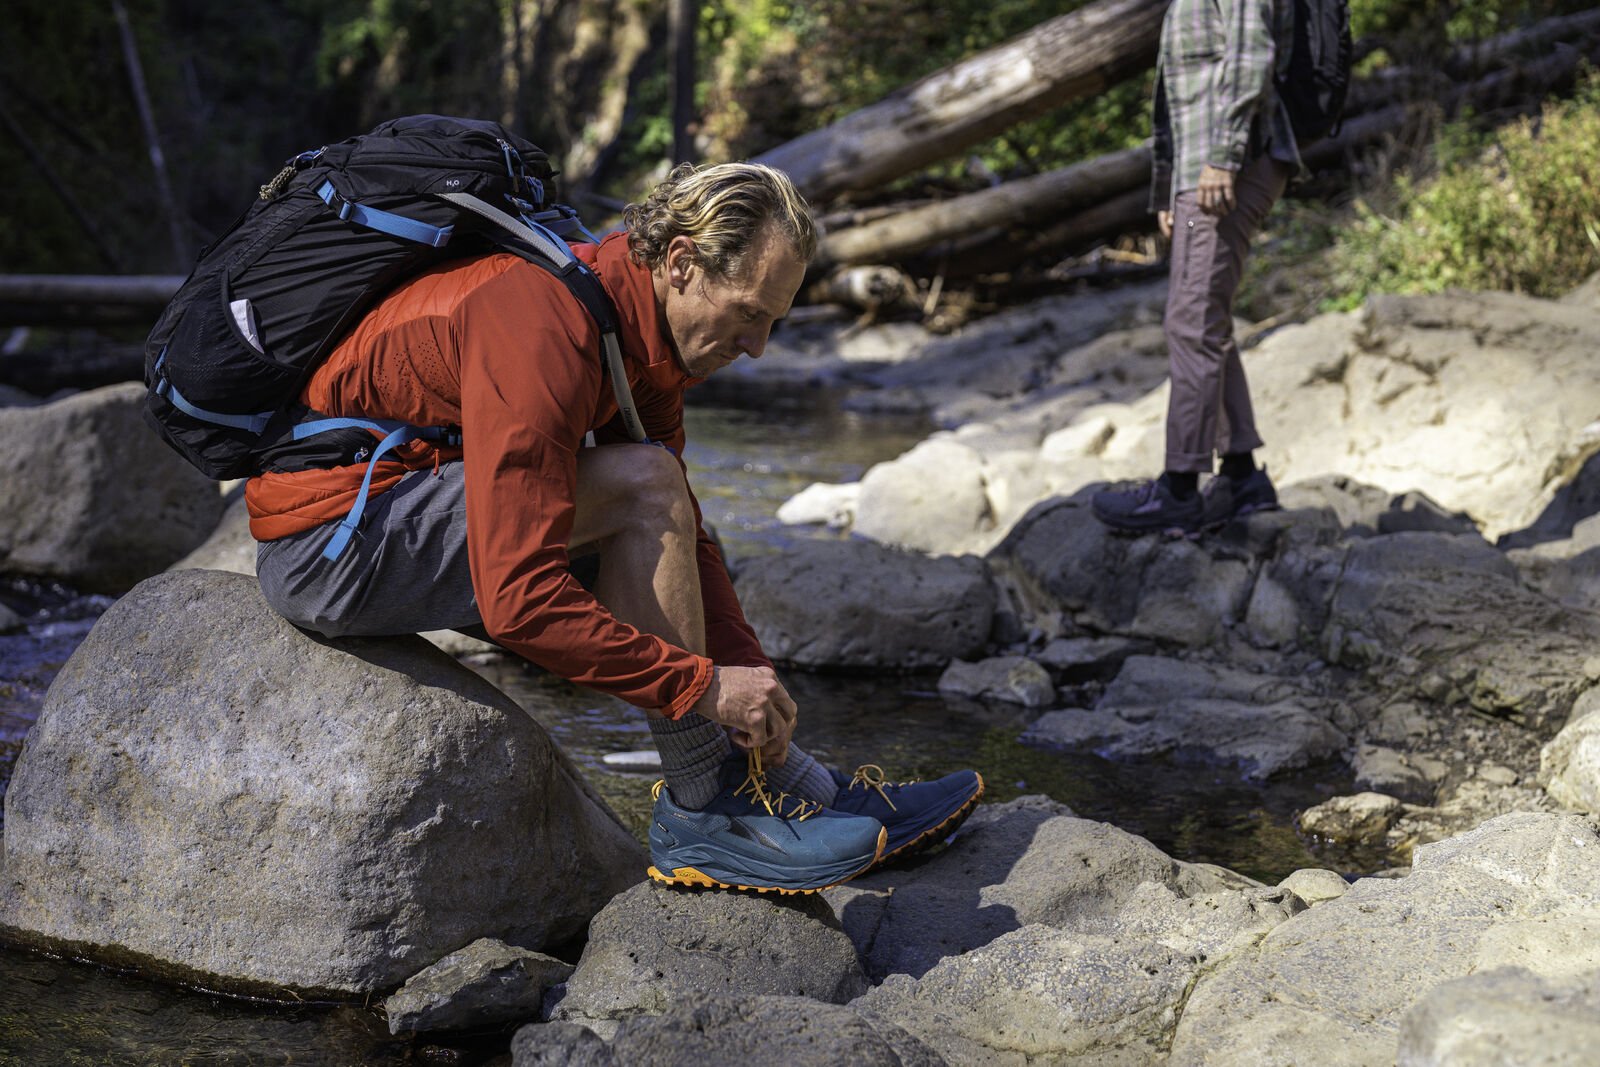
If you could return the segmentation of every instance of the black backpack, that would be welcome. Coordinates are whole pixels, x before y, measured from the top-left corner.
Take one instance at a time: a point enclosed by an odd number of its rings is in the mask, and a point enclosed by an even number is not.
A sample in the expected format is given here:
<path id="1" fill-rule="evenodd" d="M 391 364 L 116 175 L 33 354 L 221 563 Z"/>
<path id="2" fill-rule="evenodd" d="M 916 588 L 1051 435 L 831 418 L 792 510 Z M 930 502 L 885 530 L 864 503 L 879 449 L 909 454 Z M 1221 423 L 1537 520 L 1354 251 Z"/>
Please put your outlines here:
<path id="1" fill-rule="evenodd" d="M 294 156 L 229 231 L 205 251 L 156 324 L 145 346 L 146 418 L 169 444 L 209 477 L 224 479 L 373 460 L 391 446 L 418 437 L 459 442 L 458 427 L 410 427 L 372 420 L 320 418 L 297 401 L 308 377 L 375 300 L 403 280 L 443 260 L 502 250 L 518 254 L 562 279 L 599 324 L 608 371 L 630 432 L 643 439 L 621 367 L 614 310 L 599 281 L 569 250 L 564 238 L 593 240 L 570 207 L 547 202 L 545 184 L 554 175 L 545 152 L 493 122 L 425 115 L 390 120 L 363 135 Z M 388 436 L 376 445 L 372 430 Z"/>
<path id="2" fill-rule="evenodd" d="M 1287 72 L 1276 77 L 1277 91 L 1285 103 L 1297 143 L 1302 147 L 1337 132 L 1346 98 L 1351 74 L 1352 52 L 1348 0 L 1284 0 L 1293 4 L 1294 24 L 1293 43 Z"/>

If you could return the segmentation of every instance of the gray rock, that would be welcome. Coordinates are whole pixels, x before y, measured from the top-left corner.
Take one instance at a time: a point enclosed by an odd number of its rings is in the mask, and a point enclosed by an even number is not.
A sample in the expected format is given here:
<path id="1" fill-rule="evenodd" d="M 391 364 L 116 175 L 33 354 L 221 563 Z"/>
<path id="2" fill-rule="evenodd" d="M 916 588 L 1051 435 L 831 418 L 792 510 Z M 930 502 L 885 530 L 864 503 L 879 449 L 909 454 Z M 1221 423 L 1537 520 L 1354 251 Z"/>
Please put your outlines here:
<path id="1" fill-rule="evenodd" d="M 795 544 L 782 554 L 742 560 L 736 584 L 740 601 L 765 650 L 775 659 L 802 667 L 873 667 L 899 669 L 942 667 L 953 659 L 976 657 L 987 643 L 997 599 L 983 562 L 975 558 L 930 558 L 861 541 L 834 542 L 810 541 Z"/>
<path id="2" fill-rule="evenodd" d="M 1055 700 L 1055 687 L 1047 671 L 1033 660 L 1019 656 L 991 657 L 974 663 L 959 660 L 951 663 L 938 680 L 939 692 L 974 699 L 987 699 L 1019 704 L 1029 708 L 1045 707 Z"/>
<path id="3" fill-rule="evenodd" d="M 619 1065 L 647 1064 L 665 1067 L 704 1067 L 721 1064 L 792 1064 L 798 1067 L 833 1067 L 840 1064 L 868 1064 L 886 1067 L 943 1067 L 942 1058 L 889 1020 L 868 1020 L 849 1008 L 797 996 L 771 995 L 731 995 L 698 992 L 680 997 L 659 1015 L 629 1018 L 621 1024 L 602 1058 L 594 1036 L 579 1034 L 569 1027 L 528 1027 L 518 1032 L 513 1047 L 514 1067 L 533 1067 L 540 1064 Z"/>
<path id="4" fill-rule="evenodd" d="M 1100 678 L 1110 679 L 1129 656 L 1148 650 L 1148 643 L 1131 639 L 1111 637 L 1101 638 L 1081 637 L 1077 638 L 1059 638 L 1049 641 L 1035 658 L 1046 667 L 1061 674 L 1066 682 L 1071 683 Z"/>
<path id="5" fill-rule="evenodd" d="M 547 990 L 569 978 L 574 967 L 547 955 L 513 947 L 492 939 L 482 939 L 450 954 L 416 974 L 383 1003 L 391 1034 L 492 1026 L 537 1017 Z"/>
<path id="6" fill-rule="evenodd" d="M 43 403 L 43 399 L 33 394 L 6 384 L 0 384 L 0 408 L 13 407 L 30 407 L 37 406 Z"/>
<path id="7" fill-rule="evenodd" d="M 708 993 L 728 995 L 795 995 L 832 1003 L 844 1003 L 866 990 L 867 983 L 854 947 L 825 903 L 816 897 L 776 898 L 730 892 L 688 892 L 646 882 L 617 897 L 593 919 L 584 953 L 551 1017 L 557 1020 L 598 1023 L 666 1012 L 679 1002 L 696 1000 Z"/>
<path id="8" fill-rule="evenodd" d="M 1200 645 L 1214 641 L 1244 613 L 1252 587 L 1249 568 L 1224 548 L 1151 537 L 1131 538 L 1115 535 L 1093 517 L 1086 504 L 1076 499 L 1055 501 L 1034 508 L 986 558 L 1023 608 L 1025 622 L 1051 621 L 1064 612 L 1077 624 L 1104 633 Z"/>
<path id="9" fill-rule="evenodd" d="M 1200 663 L 1149 656 L 1131 656 L 1093 710 L 1072 709 L 1047 713 L 1022 734 L 1024 743 L 1094 752 L 1109 758 L 1139 758 L 1170 753 L 1180 759 L 1234 764 L 1250 778 L 1264 778 L 1335 754 L 1348 744 L 1345 735 L 1331 723 L 1323 701 L 1304 693 L 1289 680 Z"/>
<path id="10" fill-rule="evenodd" d="M 249 518 L 242 487 L 228 494 L 222 516 L 211 535 L 196 549 L 170 566 L 167 570 L 204 569 L 218 570 L 254 576 L 256 572 L 256 558 L 258 543 L 249 531 Z"/>
<path id="11" fill-rule="evenodd" d="M 1383 534 L 1406 532 L 1433 532 L 1456 535 L 1480 536 L 1478 525 L 1467 512 L 1448 510 L 1424 493 L 1414 491 L 1395 496 L 1378 518 L 1378 533 Z"/>
<path id="12" fill-rule="evenodd" d="M 0 604 L 0 634 L 8 633 L 22 628 L 24 624 L 23 618 L 5 604 Z"/>
<path id="13" fill-rule="evenodd" d="M 1354 668 L 1370 670 L 1398 691 L 1409 686 L 1433 700 L 1452 700 L 1451 687 L 1475 709 L 1540 730 L 1553 729 L 1567 717 L 1573 701 L 1589 684 L 1580 671 L 1600 633 L 1594 617 L 1562 610 L 1520 582 L 1514 564 L 1479 538 L 1429 533 L 1402 533 L 1371 538 L 1351 544 L 1342 566 L 1323 635 L 1328 658 Z M 1452 684 L 1434 688 L 1425 681 L 1430 670 Z"/>
<path id="14" fill-rule="evenodd" d="M 1458 1067 L 1496 1067 L 1513 1064 L 1547 1067 L 1584 1067 L 1593 1063 L 1600 1043 L 1600 972 L 1560 979 L 1546 979 L 1522 968 L 1506 967 L 1440 984 L 1418 1003 L 1401 1020 L 1397 1067 L 1431 1067 L 1440 1063 Z"/>
<path id="15" fill-rule="evenodd" d="M 1390 828 L 1400 816 L 1403 804 L 1394 797 L 1371 792 L 1335 797 L 1302 812 L 1297 821 L 1302 832 L 1324 840 L 1340 843 L 1381 843 Z"/>
<path id="16" fill-rule="evenodd" d="M 1360 745 L 1352 756 L 1351 765 L 1356 784 L 1366 791 L 1389 795 L 1412 803 L 1429 804 L 1434 798 L 1434 784 L 1423 765 L 1405 753 L 1381 746 Z"/>
<path id="17" fill-rule="evenodd" d="M 390 988 L 460 946 L 486 936 L 536 948 L 575 937 L 608 899 L 643 875 L 643 851 L 530 715 L 473 673 L 415 638 L 316 640 L 282 620 L 263 601 L 253 578 L 193 569 L 150 579 L 108 609 L 57 677 L 18 762 L 5 800 L 4 869 L 0 874 L 0 925 L 14 935 L 93 958 L 144 957 L 225 988 L 271 987 L 354 995 Z"/>
<path id="18" fill-rule="evenodd" d="M 1456 838 L 1417 848 L 1411 875 L 1397 879 L 1362 878 L 1344 894 L 1277 925 L 1257 946 L 1242 950 L 1199 977 L 1175 1031 L 1169 1062 L 1175 1065 L 1233 1063 L 1389 1064 L 1396 1060 L 1401 1023 L 1414 1004 L 1446 981 L 1511 964 L 1548 977 L 1581 974 L 1600 967 L 1600 839 L 1593 827 L 1575 816 L 1521 814 L 1504 816 Z"/>
<path id="19" fill-rule="evenodd" d="M 1391 494 L 1380 488 L 1362 483 L 1341 475 L 1323 475 L 1300 480 L 1279 489 L 1280 503 L 1285 509 L 1328 509 L 1335 515 L 1340 526 L 1351 536 L 1370 536 L 1377 531 L 1381 515 L 1386 511 L 1392 498 Z"/>
<path id="20" fill-rule="evenodd" d="M 1309 907 L 1341 897 L 1349 890 L 1349 884 L 1344 877 L 1333 871 L 1319 868 L 1303 868 L 1293 872 L 1282 880 L 1278 885 L 1291 891 Z"/>
<path id="21" fill-rule="evenodd" d="M 215 527 L 223 507 L 216 483 L 199 473 L 149 430 L 140 416 L 146 390 L 141 384 L 129 383 L 74 395 L 44 406 L 0 408 L 0 448 L 7 457 L 7 476 L 0 480 L 0 571 L 60 579 L 88 592 L 121 592 L 171 564 L 201 544 Z"/>
<path id="22" fill-rule="evenodd" d="M 1538 779 L 1553 801 L 1570 810 L 1592 812 L 1600 811 L 1600 687 L 1589 689 L 1576 701 L 1569 721 L 1555 737 L 1541 749 Z"/>
<path id="23" fill-rule="evenodd" d="M 1140 886 L 1155 882 L 1182 898 L 1253 885 L 1249 880 L 1217 868 L 1177 862 L 1146 841 L 1105 824 L 1073 817 L 1068 809 L 1042 797 L 1026 797 L 1006 804 L 981 806 L 949 848 L 912 869 L 888 868 L 824 893 L 875 979 L 896 973 L 920 977 L 946 958 L 961 955 L 1032 923 L 1071 929 L 1099 929 L 1096 923 L 1121 921 L 1139 899 Z"/>

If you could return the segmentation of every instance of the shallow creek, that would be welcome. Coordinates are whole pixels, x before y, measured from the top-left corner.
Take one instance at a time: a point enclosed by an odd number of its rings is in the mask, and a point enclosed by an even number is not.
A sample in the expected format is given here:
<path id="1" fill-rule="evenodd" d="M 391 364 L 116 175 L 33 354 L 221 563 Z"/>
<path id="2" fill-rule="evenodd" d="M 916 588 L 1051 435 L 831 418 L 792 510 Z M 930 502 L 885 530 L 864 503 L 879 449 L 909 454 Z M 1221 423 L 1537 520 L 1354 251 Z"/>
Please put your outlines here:
<path id="1" fill-rule="evenodd" d="M 878 763 L 896 781 L 975 765 L 989 784 L 987 799 L 1004 800 L 1028 793 L 1048 793 L 1085 817 L 1108 821 L 1149 839 L 1179 859 L 1218 863 L 1271 882 L 1301 866 L 1322 865 L 1292 828 L 1294 812 L 1349 787 L 1343 767 L 1319 768 L 1264 785 L 1244 784 L 1231 769 L 1155 764 L 1128 765 L 1025 748 L 1015 740 L 1029 717 L 1015 709 L 944 700 L 936 691 L 936 676 L 838 677 L 790 673 L 785 678 L 802 709 L 800 741 L 822 759 L 845 768 Z M 380 1013 L 350 1006 L 256 1004 L 180 989 L 91 966 L 0 949 L 0 1064 L 186 1063 L 190 1064 L 481 1063 L 505 1051 L 504 1033 L 453 1042 L 414 1042 L 389 1038 Z M 732 560 L 781 549 L 794 538 L 835 535 L 823 530 L 785 528 L 774 517 L 779 504 L 812 481 L 854 481 L 874 462 L 897 455 L 929 432 L 921 421 L 849 414 L 834 392 L 796 387 L 752 391 L 749 387 L 702 396 L 691 410 L 689 463 L 706 518 L 717 530 Z M 631 709 L 502 659 L 472 665 L 535 712 L 631 827 L 643 831 L 653 774 L 617 772 L 604 762 L 605 755 L 650 748 L 642 717 Z M 109 599 L 77 596 L 62 587 L 0 580 L 0 600 L 28 618 L 28 631 L 0 638 L 0 792 L 8 783 L 12 765 L 51 680 Z"/>

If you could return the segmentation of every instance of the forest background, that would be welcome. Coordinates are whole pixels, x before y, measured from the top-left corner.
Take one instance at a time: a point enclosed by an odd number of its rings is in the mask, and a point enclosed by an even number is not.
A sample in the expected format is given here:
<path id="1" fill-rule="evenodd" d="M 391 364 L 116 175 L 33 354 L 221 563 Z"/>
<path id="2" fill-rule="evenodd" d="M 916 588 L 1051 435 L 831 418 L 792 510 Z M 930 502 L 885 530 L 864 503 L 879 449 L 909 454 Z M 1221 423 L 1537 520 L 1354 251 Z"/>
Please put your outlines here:
<path id="1" fill-rule="evenodd" d="M 197 250 L 223 232 L 288 155 L 351 135 L 399 113 L 430 112 L 497 118 L 549 150 L 563 172 L 562 194 L 598 225 L 665 171 L 674 154 L 669 15 L 687 11 L 694 24 L 693 153 L 701 162 L 751 157 L 859 109 L 926 74 L 1080 6 L 1079 0 L 241 0 L 12 0 L 0 42 L 0 264 L 6 273 L 186 273 Z M 1600 266 L 1599 88 L 1585 76 L 1560 105 L 1529 99 L 1487 114 L 1443 114 L 1417 89 L 1418 120 L 1279 210 L 1253 277 L 1260 295 L 1275 289 L 1261 280 L 1292 269 L 1319 306 L 1349 306 L 1374 288 L 1421 291 L 1452 285 L 1559 291 Z M 1150 70 L 1099 94 L 1052 111 L 874 194 L 878 199 L 949 196 L 1138 144 L 1149 136 Z M 1427 70 L 1456 47 L 1589 6 L 1564 0 L 1352 0 L 1358 74 L 1413 71 L 1404 84 L 1427 87 Z M 167 217 L 128 58 L 127 43 L 135 47 L 177 216 Z"/>

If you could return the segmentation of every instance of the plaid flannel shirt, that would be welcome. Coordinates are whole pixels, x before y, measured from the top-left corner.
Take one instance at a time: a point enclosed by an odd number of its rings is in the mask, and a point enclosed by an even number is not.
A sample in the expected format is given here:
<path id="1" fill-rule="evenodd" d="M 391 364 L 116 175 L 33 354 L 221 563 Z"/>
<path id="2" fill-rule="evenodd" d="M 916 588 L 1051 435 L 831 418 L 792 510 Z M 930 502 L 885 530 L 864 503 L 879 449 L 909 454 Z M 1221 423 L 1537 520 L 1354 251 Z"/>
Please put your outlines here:
<path id="1" fill-rule="evenodd" d="M 1205 164 L 1236 172 L 1263 149 L 1300 171 L 1301 163 L 1286 110 L 1274 88 L 1274 68 L 1287 69 L 1292 43 L 1293 0 L 1173 0 L 1163 22 L 1158 60 L 1154 114 L 1153 175 L 1150 210 L 1170 210 L 1177 193 L 1195 189 Z"/>

